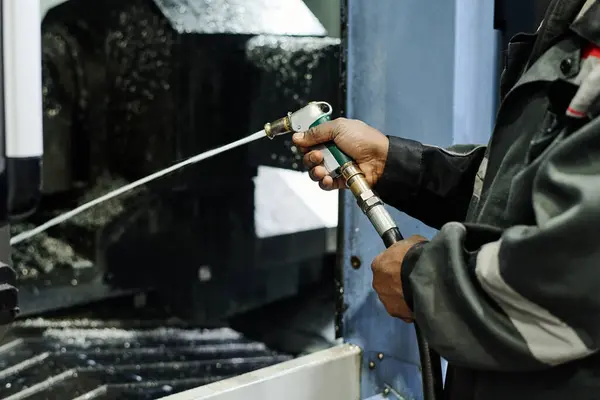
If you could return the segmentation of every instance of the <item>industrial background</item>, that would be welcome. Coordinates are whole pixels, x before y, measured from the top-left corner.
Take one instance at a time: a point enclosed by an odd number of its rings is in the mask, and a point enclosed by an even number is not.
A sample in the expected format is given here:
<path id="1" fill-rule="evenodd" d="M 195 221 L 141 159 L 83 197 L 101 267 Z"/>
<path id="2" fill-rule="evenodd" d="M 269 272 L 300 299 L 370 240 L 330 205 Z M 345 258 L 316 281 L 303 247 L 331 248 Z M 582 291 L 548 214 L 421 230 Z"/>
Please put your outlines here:
<path id="1" fill-rule="evenodd" d="M 379 398 L 389 387 L 407 399 L 420 398 L 419 363 L 413 328 L 389 317 L 371 289 L 369 262 L 384 247 L 350 195 L 322 192 L 304 175 L 299 152 L 286 137 L 270 141 L 259 141 L 185 169 L 101 205 L 12 248 L 12 263 L 17 278 L 5 279 L 19 290 L 19 318 L 11 325 L 0 346 L 0 399 L 155 399 L 326 349 L 344 340 L 362 348 L 361 398 Z M 9 188 L 10 230 L 14 236 L 115 188 L 201 152 L 236 140 L 314 99 L 330 102 L 335 115 L 361 119 L 389 135 L 400 135 L 436 145 L 487 141 L 497 105 L 495 88 L 504 44 L 514 32 L 536 30 L 547 1 L 406 0 L 40 0 L 44 152 L 40 196 L 23 171 Z M 434 231 L 396 211 L 392 212 L 405 236 L 418 233 L 431 237 Z"/>

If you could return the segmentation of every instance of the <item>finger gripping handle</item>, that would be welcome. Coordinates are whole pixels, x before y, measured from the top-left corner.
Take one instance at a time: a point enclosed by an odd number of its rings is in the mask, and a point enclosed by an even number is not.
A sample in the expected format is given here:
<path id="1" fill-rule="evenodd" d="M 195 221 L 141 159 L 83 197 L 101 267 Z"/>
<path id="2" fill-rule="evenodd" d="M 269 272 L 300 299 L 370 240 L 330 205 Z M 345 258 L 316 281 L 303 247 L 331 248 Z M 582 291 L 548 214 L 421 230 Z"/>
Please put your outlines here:
<path id="1" fill-rule="evenodd" d="M 331 141 L 314 147 L 316 149 L 322 151 L 324 154 L 324 164 L 329 173 L 334 177 L 339 175 L 338 168 L 349 162 L 353 162 L 352 158 L 339 149 L 333 141 Z M 309 128 L 312 128 L 330 120 L 330 115 L 324 115 L 312 124 Z"/>
<path id="2" fill-rule="evenodd" d="M 340 166 L 353 161 L 350 157 L 338 148 L 336 144 L 332 141 L 332 142 L 325 143 L 325 147 L 330 151 L 333 157 L 337 160 L 340 165 Z"/>

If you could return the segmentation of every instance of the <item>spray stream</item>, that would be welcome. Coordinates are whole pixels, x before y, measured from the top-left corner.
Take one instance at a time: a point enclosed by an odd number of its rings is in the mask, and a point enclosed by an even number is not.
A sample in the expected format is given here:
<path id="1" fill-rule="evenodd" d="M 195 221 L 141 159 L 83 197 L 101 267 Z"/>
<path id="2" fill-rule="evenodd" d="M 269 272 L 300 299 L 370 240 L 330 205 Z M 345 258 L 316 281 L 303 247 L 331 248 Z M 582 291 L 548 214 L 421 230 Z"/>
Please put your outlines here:
<path id="1" fill-rule="evenodd" d="M 266 136 L 265 130 L 261 130 L 246 137 L 220 147 L 198 154 L 183 161 L 144 177 L 105 194 L 89 202 L 85 203 L 34 228 L 14 236 L 10 240 L 10 246 L 15 245 L 31 238 L 36 235 L 64 222 L 77 215 L 95 206 L 136 188 L 149 182 L 157 179 L 189 165 L 194 164 L 235 148 L 252 142 Z"/>

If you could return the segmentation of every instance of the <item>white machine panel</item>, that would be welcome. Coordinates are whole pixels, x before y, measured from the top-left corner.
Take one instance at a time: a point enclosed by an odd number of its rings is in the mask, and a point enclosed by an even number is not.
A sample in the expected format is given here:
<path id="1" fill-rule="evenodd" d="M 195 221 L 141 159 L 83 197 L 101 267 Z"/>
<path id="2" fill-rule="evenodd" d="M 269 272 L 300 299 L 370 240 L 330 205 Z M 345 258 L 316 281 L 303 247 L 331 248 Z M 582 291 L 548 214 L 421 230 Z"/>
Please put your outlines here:
<path id="1" fill-rule="evenodd" d="M 360 396 L 360 373 L 361 351 L 356 345 L 344 344 L 273 366 L 163 398 L 163 400 L 321 400 L 358 400 Z"/>
<path id="2" fill-rule="evenodd" d="M 337 192 L 329 192 L 321 190 L 318 185 L 309 178 L 308 173 L 265 166 L 259 166 L 257 175 L 254 180 L 255 184 L 255 225 L 256 233 L 259 238 L 264 238 L 323 228 L 335 228 L 338 223 L 338 203 L 339 197 Z"/>
<path id="3" fill-rule="evenodd" d="M 3 0 L 3 19 L 2 23 L 4 38 L 3 42 L 4 52 L 4 91 L 6 156 L 12 158 L 40 157 L 43 153 L 43 127 L 41 42 L 40 5 L 39 0 Z"/>

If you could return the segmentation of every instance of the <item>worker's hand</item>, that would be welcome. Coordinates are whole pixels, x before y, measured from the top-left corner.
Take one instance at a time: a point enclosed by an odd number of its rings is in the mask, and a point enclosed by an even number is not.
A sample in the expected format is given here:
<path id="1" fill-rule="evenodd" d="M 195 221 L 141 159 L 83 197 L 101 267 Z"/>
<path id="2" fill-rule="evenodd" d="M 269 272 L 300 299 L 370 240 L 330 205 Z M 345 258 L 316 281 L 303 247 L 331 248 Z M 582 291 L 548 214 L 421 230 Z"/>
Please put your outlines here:
<path id="1" fill-rule="evenodd" d="M 305 154 L 304 163 L 310 170 L 309 174 L 312 180 L 319 182 L 320 187 L 325 190 L 344 188 L 344 180 L 340 177 L 334 181 L 328 174 L 324 166 L 320 165 L 323 161 L 323 155 L 321 151 L 311 150 L 312 146 L 328 142 L 333 140 L 339 149 L 355 160 L 359 167 L 363 172 L 370 185 L 373 187 L 382 174 L 384 169 L 387 157 L 389 142 L 388 138 L 380 132 L 361 121 L 340 118 L 317 126 L 304 133 L 296 133 L 293 137 L 294 144 L 300 148 Z"/>
<path id="2" fill-rule="evenodd" d="M 414 235 L 407 239 L 399 242 L 395 244 L 376 257 L 372 262 L 373 280 L 373 287 L 377 293 L 386 310 L 391 316 L 399 318 L 407 322 L 413 322 L 413 316 L 412 312 L 407 305 L 404 299 L 402 286 L 401 273 L 402 265 L 405 255 L 412 246 L 427 239 L 418 235 Z"/>

